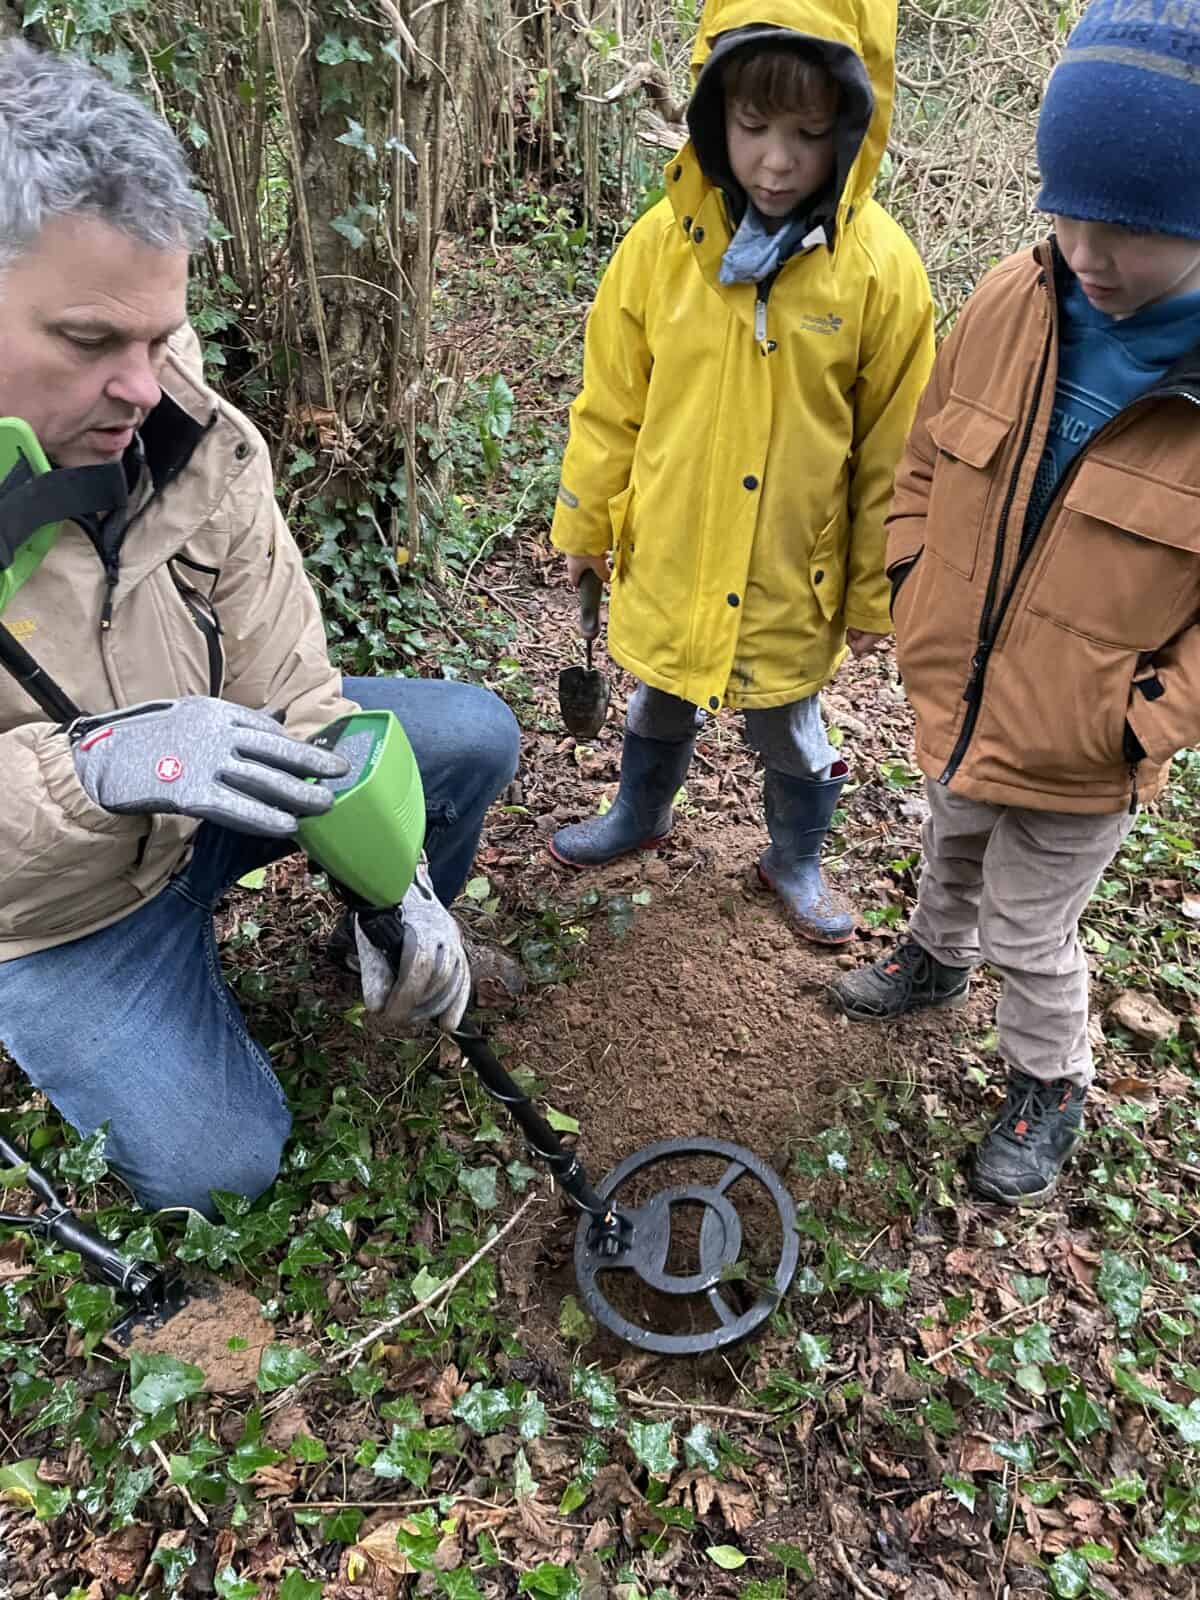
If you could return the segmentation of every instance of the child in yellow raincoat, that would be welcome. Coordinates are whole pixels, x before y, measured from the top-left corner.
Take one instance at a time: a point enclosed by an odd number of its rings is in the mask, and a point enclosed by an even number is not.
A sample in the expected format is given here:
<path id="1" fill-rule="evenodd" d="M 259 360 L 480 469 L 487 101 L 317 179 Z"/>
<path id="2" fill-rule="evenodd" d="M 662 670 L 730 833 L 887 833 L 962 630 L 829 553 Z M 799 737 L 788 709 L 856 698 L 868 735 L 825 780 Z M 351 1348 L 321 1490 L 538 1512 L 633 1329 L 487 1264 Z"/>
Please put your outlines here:
<path id="1" fill-rule="evenodd" d="M 583 392 L 574 403 L 552 534 L 574 584 L 589 567 L 610 581 L 609 654 L 640 680 L 629 704 L 618 797 L 606 815 L 558 830 L 550 844 L 555 858 L 571 866 L 595 865 L 664 839 L 704 714 L 727 705 L 743 710 L 747 735 L 765 763 L 764 807 L 771 842 L 758 867 L 800 933 L 821 943 L 843 943 L 854 930 L 849 905 L 824 882 L 819 854 L 848 771 L 828 743 L 817 697 L 850 649 L 864 655 L 891 630 L 882 528 L 895 468 L 933 361 L 933 318 L 927 279 L 910 240 L 870 195 L 890 128 L 897 6 L 884 0 L 709 0 L 695 57 L 698 76 L 688 115 L 690 141 L 666 169 L 666 196 L 636 223 L 606 269 L 587 326 Z"/>

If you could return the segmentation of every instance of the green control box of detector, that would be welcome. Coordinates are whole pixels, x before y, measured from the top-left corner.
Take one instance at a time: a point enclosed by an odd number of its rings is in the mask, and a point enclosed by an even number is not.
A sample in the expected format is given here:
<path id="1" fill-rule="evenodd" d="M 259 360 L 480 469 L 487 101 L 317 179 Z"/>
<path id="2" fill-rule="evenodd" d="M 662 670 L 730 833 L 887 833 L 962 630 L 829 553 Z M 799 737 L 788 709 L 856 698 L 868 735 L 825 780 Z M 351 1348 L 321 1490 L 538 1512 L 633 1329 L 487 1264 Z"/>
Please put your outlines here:
<path id="1" fill-rule="evenodd" d="M 390 711 L 359 711 L 334 721 L 308 741 L 338 753 L 351 764 L 345 777 L 321 782 L 333 796 L 333 806 L 323 815 L 301 820 L 297 835 L 304 850 L 326 873 L 368 905 L 385 908 L 399 903 L 411 885 L 424 843 L 425 803 L 420 776 L 412 749 L 399 721 Z"/>
<path id="2" fill-rule="evenodd" d="M 20 484 L 50 472 L 50 464 L 29 425 L 19 418 L 0 418 L 0 484 L 8 484 L 10 479 Z M 58 537 L 61 525 L 55 521 L 29 534 L 14 547 L 10 547 L 8 540 L 0 535 L 0 615 L 12 597 L 37 567 Z"/>

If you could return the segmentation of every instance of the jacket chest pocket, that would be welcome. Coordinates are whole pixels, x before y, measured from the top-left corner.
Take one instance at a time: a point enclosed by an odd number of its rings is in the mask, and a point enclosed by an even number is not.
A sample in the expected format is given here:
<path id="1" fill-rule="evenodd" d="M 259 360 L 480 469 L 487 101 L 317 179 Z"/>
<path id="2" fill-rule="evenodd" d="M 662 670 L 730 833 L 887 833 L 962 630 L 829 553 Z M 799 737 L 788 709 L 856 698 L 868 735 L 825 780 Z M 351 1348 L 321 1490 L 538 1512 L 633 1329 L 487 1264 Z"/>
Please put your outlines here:
<path id="1" fill-rule="evenodd" d="M 938 452 L 934 466 L 926 528 L 926 545 L 942 562 L 969 580 L 974 576 L 982 532 L 997 486 L 996 469 L 1002 448 L 1012 431 L 1015 420 L 983 408 L 979 403 L 952 395 L 945 407 L 925 424 Z"/>
<path id="2" fill-rule="evenodd" d="M 192 624 L 202 639 L 207 664 L 208 680 L 207 693 L 213 698 L 219 697 L 223 686 L 225 666 L 220 623 L 213 599 L 220 574 L 218 569 L 202 565 L 182 556 L 176 556 L 168 562 L 168 571 L 176 591 L 184 606 Z"/>
<path id="3" fill-rule="evenodd" d="M 1051 528 L 1046 529 L 1046 547 L 1031 578 L 1027 608 L 1073 632 L 1105 644 L 1148 653 L 1159 649 L 1200 613 L 1200 494 L 1183 488 L 1155 482 L 1108 463 L 1089 460 L 1080 469 Z"/>

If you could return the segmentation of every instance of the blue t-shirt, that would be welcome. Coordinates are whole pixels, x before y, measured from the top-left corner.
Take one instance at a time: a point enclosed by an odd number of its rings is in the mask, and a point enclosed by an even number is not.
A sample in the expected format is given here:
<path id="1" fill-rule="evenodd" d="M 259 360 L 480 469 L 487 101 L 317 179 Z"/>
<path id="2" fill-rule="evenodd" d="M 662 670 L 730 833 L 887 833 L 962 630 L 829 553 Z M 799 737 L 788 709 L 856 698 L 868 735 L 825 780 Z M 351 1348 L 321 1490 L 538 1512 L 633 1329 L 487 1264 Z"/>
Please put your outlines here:
<path id="1" fill-rule="evenodd" d="M 1120 321 L 1091 306 L 1074 276 L 1061 301 L 1059 371 L 1049 437 L 1038 471 L 1027 516 L 1026 533 L 1032 535 L 1040 526 L 1064 474 L 1089 440 L 1113 417 L 1165 375 L 1178 360 L 1200 345 L 1200 291 L 1150 306 Z"/>

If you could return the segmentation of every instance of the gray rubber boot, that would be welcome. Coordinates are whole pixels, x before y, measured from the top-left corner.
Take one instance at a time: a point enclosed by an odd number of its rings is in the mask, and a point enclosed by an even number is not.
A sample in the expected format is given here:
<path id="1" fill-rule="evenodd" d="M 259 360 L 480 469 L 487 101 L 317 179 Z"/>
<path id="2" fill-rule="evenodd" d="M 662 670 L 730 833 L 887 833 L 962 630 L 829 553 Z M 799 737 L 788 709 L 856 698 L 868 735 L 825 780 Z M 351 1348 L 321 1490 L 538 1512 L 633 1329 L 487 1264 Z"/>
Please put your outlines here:
<path id="1" fill-rule="evenodd" d="M 690 766 L 695 738 L 676 743 L 643 737 L 625 730 L 618 795 L 607 813 L 560 829 L 549 842 L 550 854 L 562 864 L 577 868 L 604 864 L 639 849 L 653 848 L 669 834 L 673 822 L 672 801 Z"/>
<path id="2" fill-rule="evenodd" d="M 790 921 L 801 935 L 818 944 L 839 945 L 851 939 L 855 921 L 848 902 L 828 886 L 820 865 L 820 853 L 848 773 L 845 763 L 838 761 L 827 780 L 800 779 L 768 767 L 764 783 L 764 807 L 771 844 L 758 863 L 759 878 L 779 896 Z"/>

